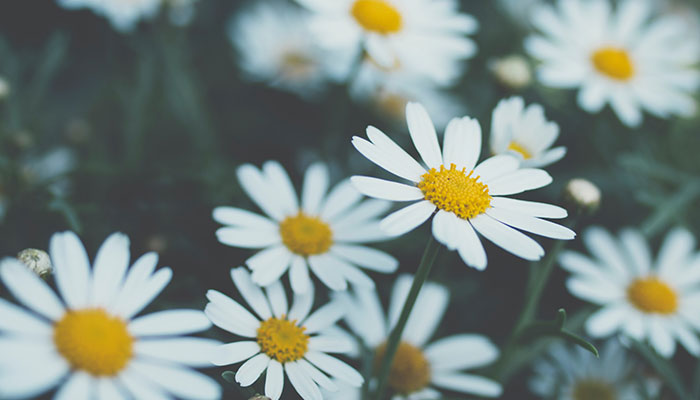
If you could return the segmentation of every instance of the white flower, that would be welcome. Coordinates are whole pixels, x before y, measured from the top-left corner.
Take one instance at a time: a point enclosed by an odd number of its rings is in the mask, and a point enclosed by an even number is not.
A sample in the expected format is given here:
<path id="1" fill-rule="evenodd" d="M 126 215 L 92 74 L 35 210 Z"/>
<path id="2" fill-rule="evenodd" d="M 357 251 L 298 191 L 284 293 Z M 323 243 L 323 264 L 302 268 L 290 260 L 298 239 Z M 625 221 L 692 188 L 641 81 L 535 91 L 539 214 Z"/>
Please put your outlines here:
<path id="1" fill-rule="evenodd" d="M 454 69 L 450 64 L 469 58 L 476 52 L 476 45 L 464 35 L 475 32 L 478 24 L 474 18 L 458 11 L 458 2 L 450 0 L 296 0 L 315 14 L 311 22 L 311 27 L 322 46 L 352 54 L 356 59 L 363 51 L 376 63 L 385 68 L 402 67 L 438 80 L 444 75 L 446 69 Z"/>
<path id="2" fill-rule="evenodd" d="M 313 285 L 304 294 L 295 294 L 292 306 L 288 308 L 287 296 L 281 283 L 277 281 L 266 287 L 265 293 L 252 281 L 250 273 L 243 267 L 231 269 L 231 277 L 239 292 L 255 313 L 257 317 L 231 298 L 215 290 L 208 291 L 207 297 L 210 301 L 204 311 L 214 324 L 234 334 L 251 340 L 238 341 L 222 345 L 212 362 L 220 366 L 234 364 L 245 361 L 237 370 L 235 379 L 243 387 L 251 386 L 265 371 L 265 396 L 278 400 L 282 394 L 285 374 L 299 395 L 305 400 L 322 399 L 319 385 L 328 390 L 335 390 L 336 386 L 326 374 L 356 387 L 362 385 L 364 379 L 356 370 L 344 362 L 325 353 L 346 353 L 352 349 L 352 344 L 337 335 L 321 333 L 334 325 L 343 315 L 343 306 L 337 302 L 327 304 L 309 315 L 314 299 Z"/>
<path id="3" fill-rule="evenodd" d="M 525 58 L 519 55 L 512 55 L 497 59 L 489 64 L 489 68 L 501 84 L 511 89 L 520 89 L 530 84 L 532 79 L 532 74 L 530 66 Z"/>
<path id="4" fill-rule="evenodd" d="M 639 399 L 644 398 L 639 384 L 634 373 L 634 368 L 625 351 L 616 340 L 612 339 L 606 342 L 600 353 L 600 358 L 579 347 L 570 349 L 559 343 L 552 346 L 549 351 L 547 357 L 536 361 L 534 367 L 535 376 L 531 378 L 529 384 L 532 391 L 542 398 L 565 400 Z"/>
<path id="5" fill-rule="evenodd" d="M 291 91 L 308 98 L 318 93 L 328 81 L 341 79 L 346 75 L 350 62 L 348 55 L 327 53 L 314 44 L 313 36 L 309 30 L 308 13 L 281 1 L 256 3 L 245 9 L 230 22 L 228 30 L 229 38 L 239 54 L 239 65 L 248 78 L 252 80 L 265 82 L 271 86 Z"/>
<path id="6" fill-rule="evenodd" d="M 567 281 L 567 287 L 573 295 L 603 307 L 586 321 L 586 330 L 592 337 L 606 337 L 618 332 L 640 341 L 646 338 L 659 354 L 667 358 L 674 354 L 677 339 L 692 355 L 700 355 L 700 341 L 697 336 L 700 325 L 700 252 L 694 252 L 695 240 L 691 233 L 683 229 L 677 228 L 668 234 L 660 250 L 657 260 L 653 263 L 647 242 L 638 231 L 631 229 L 622 230 L 618 241 L 602 228 L 594 227 L 586 231 L 583 238 L 587 248 L 594 255 L 593 259 L 571 251 L 564 252 L 559 260 L 563 268 L 573 274 Z"/>
<path id="7" fill-rule="evenodd" d="M 265 249 L 246 260 L 247 266 L 253 271 L 252 278 L 257 285 L 266 286 L 278 280 L 289 268 L 291 286 L 296 293 L 306 292 L 311 286 L 308 268 L 331 290 L 346 290 L 347 282 L 372 288 L 374 282 L 355 265 L 383 273 L 393 273 L 398 266 L 397 260 L 385 252 L 357 244 L 387 239 L 385 235 L 379 228 L 377 217 L 389 208 L 388 202 L 372 200 L 360 202 L 362 195 L 346 180 L 335 186 L 326 196 L 329 180 L 327 167 L 321 163 L 314 164 L 307 169 L 302 190 L 300 205 L 290 179 L 281 165 L 273 161 L 267 161 L 261 171 L 249 163 L 238 168 L 238 177 L 243 189 L 270 218 L 232 207 L 219 207 L 214 210 L 213 219 L 228 226 L 217 230 L 217 237 L 221 243 L 237 247 Z"/>
<path id="8" fill-rule="evenodd" d="M 700 39 L 695 35 L 689 35 L 684 19 L 669 15 L 651 19 L 651 2 L 644 0 L 627 0 L 620 2 L 614 13 L 608 0 L 559 0 L 556 9 L 548 5 L 539 6 L 532 15 L 534 25 L 543 33 L 526 39 L 525 46 L 530 55 L 543 61 L 538 71 L 538 79 L 548 87 L 579 88 L 578 103 L 585 110 L 592 113 L 599 112 L 605 104 L 609 103 L 622 122 L 629 126 L 638 126 L 642 121 L 641 108 L 663 118 L 676 114 L 688 116 L 695 112 L 696 106 L 692 96 L 700 85 L 700 74 L 694 66 L 700 59 Z"/>
<path id="9" fill-rule="evenodd" d="M 15 259 L 4 259 L 0 265 L 0 277 L 9 290 L 29 311 L 0 298 L 0 399 L 33 397 L 59 385 L 54 400 L 120 399 L 126 396 L 141 399 L 151 398 L 218 399 L 222 392 L 215 381 L 186 367 L 211 366 L 209 359 L 220 343 L 209 339 L 179 336 L 208 329 L 212 324 L 200 310 L 167 310 L 136 317 L 165 287 L 172 277 L 170 268 L 162 268 L 154 273 L 158 258 L 154 252 L 145 254 L 129 269 L 129 240 L 124 234 L 114 234 L 108 237 L 97 253 L 92 270 L 84 246 L 73 232 L 55 233 L 50 241 L 50 251 L 55 270 L 55 280 L 63 302 L 45 282 Z"/>
<path id="10" fill-rule="evenodd" d="M 408 127 L 413 143 L 427 166 L 427 170 L 384 134 L 372 126 L 366 128 L 369 141 L 355 136 L 352 141 L 356 149 L 371 161 L 393 174 L 410 181 L 411 185 L 363 176 L 355 176 L 350 179 L 361 192 L 371 197 L 397 201 L 414 201 L 414 203 L 391 214 L 382 220 L 380 226 L 387 234 L 398 236 L 415 228 L 434 215 L 432 229 L 435 239 L 452 250 L 457 250 L 465 263 L 478 269 L 485 269 L 487 262 L 486 254 L 476 232 L 508 251 L 527 260 L 538 260 L 544 255 L 544 251 L 538 243 L 514 228 L 553 238 L 572 239 L 576 234 L 567 228 L 539 218 L 564 218 L 567 214 L 566 210 L 552 205 L 519 200 L 502 197 L 546 186 L 553 180 L 545 170 L 526 168 L 520 170 L 518 160 L 510 155 L 496 155 L 476 165 L 481 147 L 481 129 L 477 120 L 468 117 L 452 119 L 446 128 L 443 147 L 441 152 L 434 125 L 424 108 L 417 103 L 409 103 L 406 108 Z"/>
<path id="11" fill-rule="evenodd" d="M 109 20 L 114 28 L 123 32 L 133 30 L 136 25 L 140 20 L 152 18 L 158 12 L 163 0 L 58 0 L 59 4 L 65 8 L 73 9 L 82 8 L 88 8 L 97 14 L 103 16 Z"/>
<path id="12" fill-rule="evenodd" d="M 486 366 L 498 358 L 498 349 L 485 336 L 473 334 L 459 334 L 443 338 L 429 343 L 443 316 L 449 302 L 449 293 L 444 286 L 429 282 L 423 286 L 410 315 L 392 365 L 388 383 L 395 393 L 395 399 L 406 399 L 425 400 L 443 398 L 435 387 L 479 396 L 494 397 L 500 396 L 502 389 L 497 382 L 477 375 L 461 372 L 464 370 Z M 354 296 L 347 292 L 337 294 L 339 300 L 344 302 L 347 312 L 345 320 L 366 347 L 372 350 L 377 362 L 382 358 L 388 336 L 397 321 L 413 280 L 410 275 L 402 275 L 397 279 L 393 289 L 387 319 L 375 290 L 358 290 Z M 328 396 L 332 399 L 361 399 L 359 391 L 350 389 Z"/>
<path id="13" fill-rule="evenodd" d="M 520 159 L 522 167 L 533 167 L 538 168 L 546 166 L 561 159 L 566 153 L 566 147 L 550 148 L 559 135 L 559 127 L 555 122 L 549 121 L 545 118 L 542 106 L 538 104 L 532 104 L 527 107 L 524 106 L 524 100 L 520 97 L 512 97 L 500 101 L 494 110 L 492 116 L 490 146 L 493 154 L 511 153 Z"/>

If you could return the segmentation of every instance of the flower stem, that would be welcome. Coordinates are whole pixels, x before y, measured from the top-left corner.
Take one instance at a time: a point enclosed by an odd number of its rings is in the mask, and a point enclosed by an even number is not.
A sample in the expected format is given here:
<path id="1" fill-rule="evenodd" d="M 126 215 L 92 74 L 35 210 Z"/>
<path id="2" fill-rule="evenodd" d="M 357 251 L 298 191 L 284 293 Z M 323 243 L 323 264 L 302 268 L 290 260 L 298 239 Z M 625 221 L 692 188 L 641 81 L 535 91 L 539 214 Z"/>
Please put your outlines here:
<path id="1" fill-rule="evenodd" d="M 425 282 L 433 265 L 439 251 L 440 246 L 431 235 L 430 239 L 426 245 L 420 264 L 414 277 L 413 282 L 396 325 L 392 331 L 387 342 L 385 354 L 380 367 L 378 376 L 379 381 L 375 396 L 376 400 L 383 399 L 393 360 L 400 342 L 401 336 L 421 288 Z"/>

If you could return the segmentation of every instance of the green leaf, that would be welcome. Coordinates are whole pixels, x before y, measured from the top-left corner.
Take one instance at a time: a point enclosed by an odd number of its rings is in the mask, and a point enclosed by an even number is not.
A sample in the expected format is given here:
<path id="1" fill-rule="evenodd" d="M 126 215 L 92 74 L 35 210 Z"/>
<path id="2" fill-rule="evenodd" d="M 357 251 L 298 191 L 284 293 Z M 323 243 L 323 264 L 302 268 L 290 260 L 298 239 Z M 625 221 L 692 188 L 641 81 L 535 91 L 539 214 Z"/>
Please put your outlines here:
<path id="1" fill-rule="evenodd" d="M 595 346 L 582 337 L 565 329 L 565 325 L 567 316 L 564 309 L 559 309 L 556 318 L 552 321 L 536 321 L 531 323 L 522 330 L 518 336 L 519 341 L 530 341 L 542 336 L 557 337 L 563 339 L 581 347 L 586 350 L 599 357 L 599 352 Z"/>

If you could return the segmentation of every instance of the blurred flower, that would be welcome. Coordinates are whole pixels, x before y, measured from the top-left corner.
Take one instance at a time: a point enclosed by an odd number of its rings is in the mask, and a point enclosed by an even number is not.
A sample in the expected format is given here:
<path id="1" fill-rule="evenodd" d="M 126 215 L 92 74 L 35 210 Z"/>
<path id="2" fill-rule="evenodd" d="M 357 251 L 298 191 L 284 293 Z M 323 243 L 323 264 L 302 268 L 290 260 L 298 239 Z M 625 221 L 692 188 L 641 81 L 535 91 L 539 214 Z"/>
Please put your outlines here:
<path id="1" fill-rule="evenodd" d="M 620 2 L 614 13 L 608 0 L 589 1 L 573 0 L 558 0 L 558 10 L 548 5 L 539 6 L 533 14 L 534 25 L 543 33 L 528 38 L 525 43 L 528 53 L 544 62 L 538 69 L 538 79 L 546 86 L 568 88 L 579 88 L 578 103 L 584 110 L 594 113 L 599 112 L 605 104 L 609 103 L 622 122 L 629 126 L 638 126 L 643 120 L 641 108 L 659 117 L 667 118 L 674 114 L 689 116 L 695 112 L 696 104 L 692 97 L 700 85 L 700 73 L 694 66 L 700 59 L 700 38 L 696 35 L 689 35 L 683 19 L 668 14 L 650 21 L 651 3 L 646 0 L 627 0 Z"/>
<path id="2" fill-rule="evenodd" d="M 189 24 L 192 20 L 194 16 L 194 5 L 199 0 L 163 0 L 168 7 L 168 16 L 172 24 L 179 26 L 184 26 Z"/>
<path id="3" fill-rule="evenodd" d="M 566 185 L 564 191 L 565 199 L 573 205 L 577 209 L 590 213 L 595 212 L 600 205 L 601 199 L 601 193 L 599 188 L 591 182 L 585 179 L 580 178 L 576 178 L 570 180 Z"/>
<path id="4" fill-rule="evenodd" d="M 313 38 L 308 28 L 308 14 L 304 11 L 280 1 L 256 3 L 245 9 L 232 20 L 228 29 L 229 38 L 238 52 L 240 67 L 250 80 L 265 82 L 271 86 L 294 92 L 304 97 L 310 97 L 319 93 L 328 81 L 341 79 L 346 74 L 350 64 L 347 56 L 325 52 L 314 44 Z"/>
<path id="5" fill-rule="evenodd" d="M 492 116 L 490 146 L 493 154 L 512 154 L 520 160 L 522 167 L 531 167 L 540 168 L 551 164 L 562 158 L 566 152 L 566 147 L 550 148 L 559 135 L 559 127 L 555 122 L 549 121 L 545 118 L 542 106 L 538 104 L 532 104 L 527 107 L 524 106 L 524 100 L 520 97 L 512 97 L 500 101 L 494 110 Z"/>
<path id="6" fill-rule="evenodd" d="M 691 233 L 680 228 L 671 231 L 666 238 L 653 265 L 648 244 L 640 232 L 632 229 L 622 230 L 618 241 L 602 228 L 592 227 L 585 232 L 583 238 L 587 248 L 594 255 L 595 260 L 578 253 L 569 251 L 562 254 L 559 260 L 563 268 L 572 273 L 567 282 L 567 287 L 574 296 L 602 306 L 600 310 L 593 314 L 586 322 L 586 330 L 593 337 L 606 337 L 618 332 L 637 340 L 649 339 L 651 346 L 664 357 L 670 357 L 674 354 L 677 340 L 693 355 L 700 356 L 700 341 L 697 336 L 700 326 L 700 315 L 697 311 L 700 307 L 700 252 L 694 252 L 695 240 Z"/>
<path id="7" fill-rule="evenodd" d="M 133 30 L 136 25 L 140 20 L 154 17 L 164 0 L 62 0 L 58 0 L 58 3 L 65 8 L 72 9 L 89 8 L 96 14 L 107 18 L 115 29 L 124 32 Z"/>
<path id="8" fill-rule="evenodd" d="M 331 336 L 320 333 L 335 324 L 343 315 L 343 308 L 339 302 L 331 302 L 309 315 L 314 299 L 313 285 L 303 294 L 295 293 L 292 308 L 288 309 L 287 297 L 280 280 L 266 287 L 265 293 L 253 281 L 249 272 L 243 267 L 231 269 L 231 276 L 236 287 L 250 307 L 260 319 L 255 316 L 233 299 L 215 290 L 209 290 L 206 297 L 211 301 L 206 305 L 205 313 L 215 325 L 236 335 L 251 339 L 222 345 L 212 361 L 216 366 L 231 365 L 246 360 L 237 370 L 235 380 L 243 387 L 251 386 L 265 371 L 265 396 L 277 400 L 282 394 L 285 373 L 295 389 L 303 399 L 322 399 L 318 385 L 333 391 L 335 386 L 324 373 L 354 386 L 361 386 L 364 380 L 356 370 L 342 361 L 325 353 L 346 353 L 352 348 L 352 344 L 335 335 Z"/>
<path id="9" fill-rule="evenodd" d="M 43 277 L 52 273 L 52 264 L 49 255 L 45 251 L 37 249 L 28 248 L 18 253 L 17 258 L 20 261 L 27 267 L 39 276 Z"/>
<path id="10" fill-rule="evenodd" d="M 476 46 L 466 35 L 477 31 L 478 23 L 472 16 L 459 12 L 457 2 L 453 0 L 434 1 L 430 0 L 296 0 L 314 13 L 311 23 L 311 28 L 317 40 L 322 46 L 352 55 L 356 59 L 363 53 L 381 67 L 390 69 L 399 66 L 413 72 L 417 72 L 436 80 L 442 79 L 446 71 L 451 71 L 458 67 L 449 65 L 475 55 Z"/>
<path id="11" fill-rule="evenodd" d="M 357 244 L 387 239 L 386 235 L 379 229 L 377 217 L 387 211 L 390 203 L 382 201 L 372 200 L 360 202 L 362 195 L 346 180 L 335 186 L 326 197 L 329 181 L 327 166 L 321 163 L 313 164 L 307 169 L 302 190 L 300 206 L 293 186 L 286 172 L 280 164 L 274 161 L 267 161 L 261 171 L 249 163 L 238 168 L 238 177 L 243 189 L 270 218 L 264 217 L 239 208 L 227 207 L 217 207 L 212 214 L 216 221 L 229 226 L 218 229 L 216 233 L 220 242 L 232 246 L 263 250 L 246 260 L 247 266 L 253 271 L 252 278 L 257 285 L 266 286 L 278 280 L 289 268 L 290 282 L 295 293 L 305 293 L 312 285 L 309 275 L 308 268 L 331 290 L 346 290 L 348 282 L 372 288 L 375 283 L 356 266 L 384 273 L 394 272 L 398 266 L 398 260 L 385 252 Z"/>
<path id="12" fill-rule="evenodd" d="M 449 293 L 444 286 L 428 282 L 423 286 L 410 315 L 391 368 L 388 383 L 397 394 L 395 398 L 418 399 L 425 400 L 443 398 L 434 387 L 486 397 L 499 397 L 503 389 L 497 382 L 461 371 L 486 366 L 498 358 L 498 350 L 487 337 L 474 334 L 459 334 L 440 339 L 428 344 L 443 317 L 449 301 Z M 388 318 L 386 318 L 376 291 L 366 290 L 357 290 L 355 296 L 346 292 L 336 295 L 346 308 L 346 321 L 365 346 L 373 351 L 376 365 L 381 362 L 389 334 L 397 321 L 413 280 L 410 275 L 401 275 L 396 281 L 392 292 Z M 332 399 L 362 399 L 359 390 L 355 390 L 356 395 L 350 395 L 351 390 L 328 395 Z"/>
<path id="13" fill-rule="evenodd" d="M 525 58 L 519 55 L 513 55 L 494 60 L 489 66 L 492 72 L 501 84 L 511 89 L 519 89 L 529 85 L 532 79 L 532 74 L 530 66 Z"/>
<path id="14" fill-rule="evenodd" d="M 178 336 L 208 329 L 212 325 L 200 310 L 168 310 L 133 318 L 161 292 L 170 280 L 172 273 L 168 267 L 153 273 L 158 257 L 153 253 L 144 254 L 129 270 L 129 239 L 121 233 L 109 236 L 98 251 L 92 270 L 84 246 L 73 232 L 55 233 L 50 242 L 51 257 L 55 267 L 55 280 L 63 302 L 45 282 L 15 259 L 4 259 L 0 265 L 0 277 L 11 293 L 32 312 L 0 299 L 0 343 L 3 355 L 0 359 L 0 398 L 28 398 L 42 393 L 60 384 L 56 397 L 65 399 L 118 398 L 128 393 L 133 398 L 166 398 L 172 396 L 185 399 L 218 399 L 221 394 L 219 385 L 213 380 L 188 368 L 209 366 L 209 357 L 220 343 L 209 339 Z"/>
<path id="15" fill-rule="evenodd" d="M 1 76 L 0 77 L 0 100 L 2 100 L 6 98 L 10 93 L 11 89 L 9 84 L 5 78 Z"/>
<path id="16" fill-rule="evenodd" d="M 530 260 L 540 259 L 544 254 L 542 246 L 513 227 L 540 235 L 560 239 L 572 239 L 576 234 L 567 228 L 538 218 L 565 218 L 566 210 L 549 204 L 528 202 L 499 196 L 516 194 L 548 185 L 553 180 L 545 170 L 527 168 L 520 170 L 518 160 L 510 155 L 496 155 L 477 165 L 481 146 L 481 129 L 477 120 L 468 117 L 452 119 L 446 128 L 443 147 L 441 152 L 434 126 L 425 109 L 418 103 L 409 103 L 406 108 L 406 116 L 410 135 L 415 146 L 428 168 L 422 166 L 382 132 L 371 126 L 366 129 L 369 140 L 354 136 L 352 143 L 358 151 L 371 161 L 395 175 L 413 182 L 409 185 L 365 176 L 355 176 L 350 179 L 356 188 L 367 196 L 394 201 L 415 201 L 414 203 L 391 214 L 381 221 L 380 227 L 389 235 L 399 236 L 415 228 L 434 215 L 432 225 L 433 237 L 451 250 L 457 250 L 466 264 L 482 270 L 487 266 L 486 253 L 477 235 L 477 231 L 497 245 L 518 256 Z"/>
<path id="17" fill-rule="evenodd" d="M 547 356 L 535 362 L 534 367 L 535 376 L 531 378 L 529 383 L 532 391 L 541 398 L 565 400 L 593 400 L 638 399 L 644 398 L 641 386 L 635 379 L 634 372 L 634 365 L 628 357 L 626 352 L 615 339 L 610 339 L 605 344 L 600 353 L 600 358 L 579 347 L 570 349 L 564 345 L 559 343 L 552 345 Z"/>
<path id="18" fill-rule="evenodd" d="M 30 184 L 44 184 L 48 185 L 48 189 L 55 195 L 61 197 L 65 196 L 69 190 L 70 181 L 66 175 L 75 169 L 76 165 L 76 158 L 73 150 L 66 147 L 57 147 L 44 154 L 36 156 L 30 156 L 23 161 L 22 170 L 22 174 L 25 181 Z"/>

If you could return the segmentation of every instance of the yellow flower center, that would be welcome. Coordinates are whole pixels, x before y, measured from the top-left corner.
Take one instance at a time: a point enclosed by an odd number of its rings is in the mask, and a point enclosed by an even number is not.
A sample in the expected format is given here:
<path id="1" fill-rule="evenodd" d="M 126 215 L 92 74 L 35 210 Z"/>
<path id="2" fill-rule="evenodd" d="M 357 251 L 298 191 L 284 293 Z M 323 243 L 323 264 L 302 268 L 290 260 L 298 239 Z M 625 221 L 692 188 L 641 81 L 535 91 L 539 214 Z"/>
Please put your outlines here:
<path id="1" fill-rule="evenodd" d="M 134 340 L 129 333 L 125 322 L 119 318 L 107 314 L 103 309 L 95 308 L 67 312 L 54 326 L 53 339 L 58 351 L 68 362 L 75 369 L 86 371 L 94 376 L 114 376 L 124 368 L 132 356 Z"/>
<path id="2" fill-rule="evenodd" d="M 665 283 L 654 277 L 637 279 L 631 283 L 627 289 L 627 298 L 636 308 L 646 313 L 673 314 L 677 308 L 677 296 L 674 290 Z"/>
<path id="3" fill-rule="evenodd" d="M 572 400 L 616 400 L 617 398 L 614 388 L 609 383 L 593 380 L 581 380 L 575 384 L 572 393 Z"/>
<path id="4" fill-rule="evenodd" d="M 388 385 L 401 394 L 408 394 L 424 388 L 429 384 L 431 376 L 430 365 L 428 361 L 420 349 L 406 342 L 400 342 L 391 367 L 388 381 Z M 386 342 L 377 348 L 375 352 L 375 367 L 379 366 L 383 358 L 386 351 Z"/>
<path id="5" fill-rule="evenodd" d="M 294 253 L 299 255 L 306 256 L 325 253 L 331 246 L 333 242 L 332 237 L 332 232 L 328 224 L 322 221 L 317 217 L 308 216 L 301 212 L 295 216 L 288 217 L 281 222 L 279 228 L 282 241 L 289 250 Z"/>
<path id="6" fill-rule="evenodd" d="M 518 143 L 514 141 L 512 141 L 509 145 L 507 149 L 518 153 L 526 160 L 532 158 L 532 155 L 525 147 Z"/>
<path id="7" fill-rule="evenodd" d="M 301 359 L 306 353 L 308 348 L 309 336 L 304 333 L 305 327 L 296 326 L 296 320 L 290 321 L 273 317 L 265 321 L 261 322 L 260 326 L 257 330 L 257 342 L 260 346 L 262 352 L 281 363 L 292 362 Z"/>
<path id="8" fill-rule="evenodd" d="M 395 33 L 401 30 L 402 26 L 402 16 L 399 11 L 385 0 L 356 0 L 351 9 L 351 14 L 360 25 L 366 30 L 382 34 L 388 34 Z"/>
<path id="9" fill-rule="evenodd" d="M 469 219 L 483 213 L 490 206 L 491 198 L 488 193 L 488 186 L 477 181 L 479 177 L 472 177 L 473 171 L 466 173 L 465 168 L 457 170 L 455 164 L 451 164 L 450 169 L 445 169 L 444 164 L 439 171 L 434 168 L 420 177 L 422 181 L 418 183 L 418 187 L 423 193 L 425 199 L 431 202 L 440 209 L 451 212 L 464 219 Z"/>
<path id="10" fill-rule="evenodd" d="M 599 72 L 613 79 L 624 81 L 630 79 L 634 74 L 634 67 L 629 55 L 625 50 L 612 47 L 603 47 L 592 54 L 591 59 L 594 66 Z"/>

